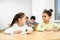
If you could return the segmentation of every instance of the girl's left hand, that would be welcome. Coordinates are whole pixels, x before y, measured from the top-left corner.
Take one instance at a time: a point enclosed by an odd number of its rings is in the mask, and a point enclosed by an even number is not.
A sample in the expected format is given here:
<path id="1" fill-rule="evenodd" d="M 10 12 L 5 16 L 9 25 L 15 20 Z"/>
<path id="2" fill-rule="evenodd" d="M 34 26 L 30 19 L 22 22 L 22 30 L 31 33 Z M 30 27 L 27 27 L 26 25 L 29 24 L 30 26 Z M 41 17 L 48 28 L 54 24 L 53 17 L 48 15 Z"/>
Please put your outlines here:
<path id="1" fill-rule="evenodd" d="M 58 32 L 58 29 L 56 28 L 53 29 L 54 32 Z"/>
<path id="2" fill-rule="evenodd" d="M 46 28 L 45 31 L 51 31 L 51 28 Z"/>
<path id="3" fill-rule="evenodd" d="M 58 30 L 57 26 L 56 28 L 55 26 L 53 29 L 54 32 L 57 32 Z"/>
<path id="4" fill-rule="evenodd" d="M 34 31 L 27 31 L 27 34 L 30 34 Z"/>
<path id="5" fill-rule="evenodd" d="M 17 34 L 18 34 L 22 32 L 21 30 L 16 30 L 12 33 Z"/>

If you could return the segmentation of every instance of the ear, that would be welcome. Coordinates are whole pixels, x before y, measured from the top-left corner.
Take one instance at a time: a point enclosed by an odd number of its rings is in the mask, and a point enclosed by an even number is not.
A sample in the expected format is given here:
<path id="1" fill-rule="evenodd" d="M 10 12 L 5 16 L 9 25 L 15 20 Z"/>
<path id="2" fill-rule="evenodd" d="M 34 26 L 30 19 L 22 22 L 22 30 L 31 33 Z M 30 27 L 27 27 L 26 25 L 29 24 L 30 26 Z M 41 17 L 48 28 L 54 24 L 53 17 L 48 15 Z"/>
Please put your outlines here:
<path id="1" fill-rule="evenodd" d="M 50 18 L 52 17 L 51 15 Z"/>
<path id="2" fill-rule="evenodd" d="M 20 19 L 22 18 L 18 18 L 18 21 L 22 20 Z"/>

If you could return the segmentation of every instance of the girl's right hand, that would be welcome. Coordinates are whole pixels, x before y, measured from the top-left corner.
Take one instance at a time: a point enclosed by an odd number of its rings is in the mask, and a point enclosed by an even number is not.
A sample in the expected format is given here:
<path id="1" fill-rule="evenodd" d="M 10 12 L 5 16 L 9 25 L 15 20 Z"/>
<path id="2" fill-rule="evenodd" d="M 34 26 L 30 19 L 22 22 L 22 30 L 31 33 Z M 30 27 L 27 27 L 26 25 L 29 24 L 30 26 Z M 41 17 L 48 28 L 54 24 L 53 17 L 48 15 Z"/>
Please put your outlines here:
<path id="1" fill-rule="evenodd" d="M 16 30 L 15 29 L 14 34 L 17 34 L 22 33 L 22 30 Z"/>
<path id="2" fill-rule="evenodd" d="M 51 31 L 51 29 L 50 28 L 46 28 L 45 31 Z"/>

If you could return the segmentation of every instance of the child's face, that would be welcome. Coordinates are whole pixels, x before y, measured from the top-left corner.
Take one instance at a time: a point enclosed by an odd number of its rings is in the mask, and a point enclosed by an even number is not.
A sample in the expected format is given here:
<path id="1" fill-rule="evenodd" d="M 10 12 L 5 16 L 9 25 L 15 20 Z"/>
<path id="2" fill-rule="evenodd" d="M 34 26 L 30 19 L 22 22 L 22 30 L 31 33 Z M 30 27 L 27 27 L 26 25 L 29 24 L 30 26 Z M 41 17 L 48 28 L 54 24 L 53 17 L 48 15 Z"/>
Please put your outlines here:
<path id="1" fill-rule="evenodd" d="M 30 19 L 30 22 L 33 23 L 36 21 L 34 19 Z"/>
<path id="2" fill-rule="evenodd" d="M 48 22 L 49 21 L 51 17 L 50 16 L 49 17 L 47 13 L 43 13 L 42 16 L 42 18 L 44 22 Z"/>
<path id="3" fill-rule="evenodd" d="M 19 21 L 21 24 L 25 24 L 27 20 L 26 17 L 28 16 L 24 15 L 24 17 L 20 18 L 19 17 Z"/>

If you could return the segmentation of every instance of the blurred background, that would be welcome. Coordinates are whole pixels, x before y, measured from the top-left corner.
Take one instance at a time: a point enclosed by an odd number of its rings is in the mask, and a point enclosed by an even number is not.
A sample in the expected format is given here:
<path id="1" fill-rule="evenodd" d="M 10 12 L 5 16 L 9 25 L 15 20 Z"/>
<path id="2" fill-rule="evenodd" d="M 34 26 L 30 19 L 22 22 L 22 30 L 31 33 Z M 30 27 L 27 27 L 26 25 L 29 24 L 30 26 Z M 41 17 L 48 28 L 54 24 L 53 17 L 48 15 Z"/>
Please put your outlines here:
<path id="1" fill-rule="evenodd" d="M 47 10 L 52 9 L 53 9 L 53 11 L 51 21 L 56 22 L 58 24 L 60 24 L 60 7 L 59 9 L 60 5 L 60 0 L 0 0 L 0 30 L 6 29 L 7 28 L 9 23 L 11 23 L 12 20 L 15 14 L 19 12 L 23 12 L 29 17 L 33 16 L 32 15 L 36 16 L 36 22 L 40 23 L 42 20 L 42 13 L 44 9 L 49 9 Z"/>

